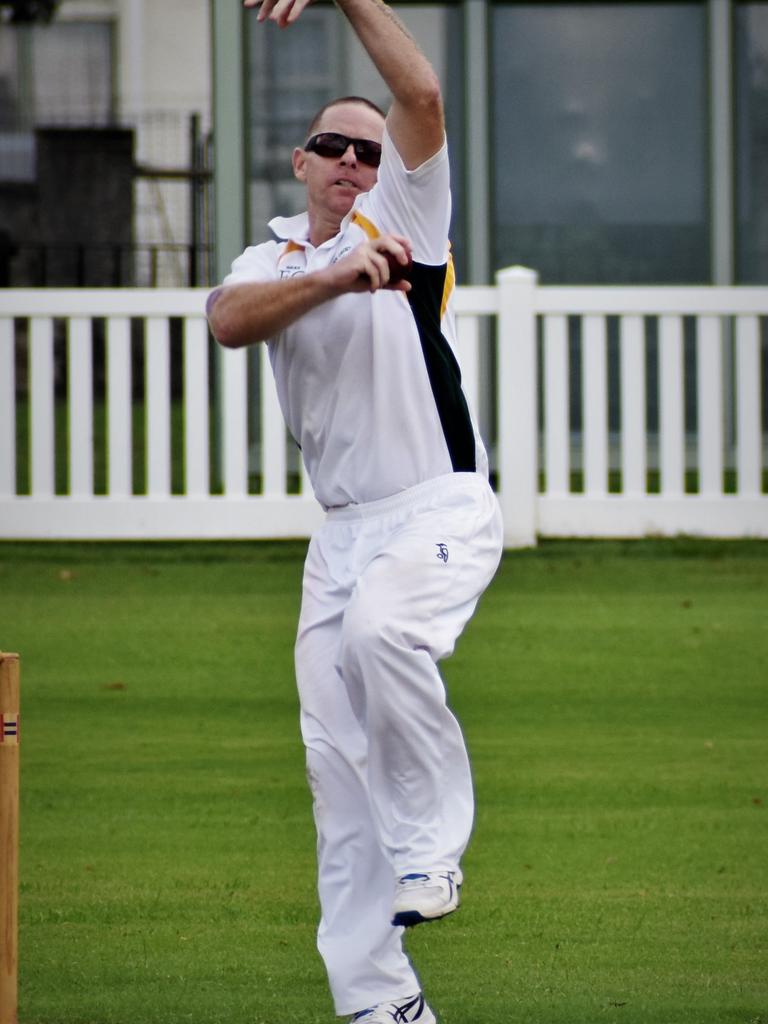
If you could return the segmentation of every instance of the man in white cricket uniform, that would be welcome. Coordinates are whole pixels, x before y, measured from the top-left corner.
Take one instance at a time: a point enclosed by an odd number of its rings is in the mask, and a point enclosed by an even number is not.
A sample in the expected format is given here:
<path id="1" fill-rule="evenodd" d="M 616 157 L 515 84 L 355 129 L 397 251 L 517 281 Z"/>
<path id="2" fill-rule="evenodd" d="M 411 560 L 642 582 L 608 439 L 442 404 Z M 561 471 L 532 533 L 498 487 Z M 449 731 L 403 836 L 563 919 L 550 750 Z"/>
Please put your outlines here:
<path id="1" fill-rule="evenodd" d="M 213 334 L 227 347 L 267 342 L 283 414 L 301 452 L 317 498 L 328 515 L 312 539 L 306 561 L 296 655 L 302 727 L 318 837 L 318 884 L 322 913 L 318 938 L 337 1012 L 365 1024 L 435 1024 L 402 943 L 403 927 L 443 917 L 457 908 L 462 877 L 459 864 L 472 828 L 473 798 L 469 762 L 460 728 L 449 709 L 437 662 L 448 655 L 498 565 L 503 540 L 498 505 L 488 483 L 486 454 L 463 395 L 453 344 L 453 273 L 447 236 L 450 217 L 449 169 L 440 96 L 432 68 L 381 0 L 337 0 L 394 95 L 388 117 L 359 97 L 335 101 L 317 115 L 304 148 L 294 151 L 294 173 L 307 186 L 307 213 L 269 223 L 277 239 L 246 250 L 208 302 Z M 259 16 L 289 26 L 308 0 L 263 0 Z M 406 282 L 391 268 L 413 262 Z"/>

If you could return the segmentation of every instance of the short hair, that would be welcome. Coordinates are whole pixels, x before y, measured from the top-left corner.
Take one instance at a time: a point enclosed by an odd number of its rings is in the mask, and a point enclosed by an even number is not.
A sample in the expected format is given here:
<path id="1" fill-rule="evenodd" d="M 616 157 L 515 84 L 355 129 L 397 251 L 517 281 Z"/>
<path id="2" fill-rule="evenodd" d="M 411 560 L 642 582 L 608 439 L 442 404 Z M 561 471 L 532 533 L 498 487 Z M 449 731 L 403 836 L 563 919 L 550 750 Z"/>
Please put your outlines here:
<path id="1" fill-rule="evenodd" d="M 360 96 L 353 95 L 337 98 L 332 100 L 323 105 L 316 113 L 310 123 L 307 133 L 307 138 L 311 137 L 315 132 L 324 114 L 330 109 L 336 106 L 346 104 L 356 104 L 365 106 L 379 114 L 382 118 L 386 118 L 386 113 L 377 104 L 366 98 Z"/>

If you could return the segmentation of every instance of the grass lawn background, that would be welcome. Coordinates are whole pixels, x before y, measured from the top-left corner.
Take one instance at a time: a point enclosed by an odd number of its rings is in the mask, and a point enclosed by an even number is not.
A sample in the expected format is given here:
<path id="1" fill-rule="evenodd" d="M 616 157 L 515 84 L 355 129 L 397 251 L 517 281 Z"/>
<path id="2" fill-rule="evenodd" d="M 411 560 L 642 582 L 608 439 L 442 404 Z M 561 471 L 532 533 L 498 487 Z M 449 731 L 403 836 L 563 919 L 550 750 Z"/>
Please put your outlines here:
<path id="1" fill-rule="evenodd" d="M 475 770 L 478 824 L 464 864 L 466 879 L 462 911 L 443 923 L 414 930 L 407 942 L 442 1024 L 768 1024 L 768 544 L 757 542 L 547 542 L 532 552 L 510 552 L 444 673 L 451 701 L 464 726 Z M 170 1021 L 319 1024 L 334 1018 L 315 942 L 314 836 L 298 731 L 292 653 L 304 544 L 50 544 L 0 543 L 0 648 L 22 654 L 22 845 L 20 1013 L 21 1024 L 157 1024 Z"/>

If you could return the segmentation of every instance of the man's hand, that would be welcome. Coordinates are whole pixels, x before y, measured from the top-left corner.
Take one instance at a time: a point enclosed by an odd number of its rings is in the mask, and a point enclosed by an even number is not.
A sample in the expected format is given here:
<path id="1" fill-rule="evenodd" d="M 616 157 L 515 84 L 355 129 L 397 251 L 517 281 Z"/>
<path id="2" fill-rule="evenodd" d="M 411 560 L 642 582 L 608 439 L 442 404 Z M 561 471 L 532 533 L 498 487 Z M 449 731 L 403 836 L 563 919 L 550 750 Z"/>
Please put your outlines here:
<path id="1" fill-rule="evenodd" d="M 412 285 L 402 275 L 407 272 L 412 260 L 412 247 L 410 241 L 402 235 L 386 234 L 361 244 L 325 271 L 339 293 L 368 291 L 372 293 L 381 289 L 408 292 Z"/>
<path id="2" fill-rule="evenodd" d="M 310 0 L 243 0 L 246 8 L 261 6 L 257 17 L 259 21 L 271 20 L 277 23 L 280 27 L 284 27 L 296 21 Z"/>

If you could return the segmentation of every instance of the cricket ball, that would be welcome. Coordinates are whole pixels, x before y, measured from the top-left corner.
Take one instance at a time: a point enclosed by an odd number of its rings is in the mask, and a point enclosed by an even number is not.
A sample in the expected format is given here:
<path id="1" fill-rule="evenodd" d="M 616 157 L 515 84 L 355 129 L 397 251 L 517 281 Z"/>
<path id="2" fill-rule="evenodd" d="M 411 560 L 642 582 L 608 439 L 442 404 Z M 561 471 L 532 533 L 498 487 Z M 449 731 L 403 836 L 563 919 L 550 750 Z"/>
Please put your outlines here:
<path id="1" fill-rule="evenodd" d="M 389 268 L 389 280 L 388 285 L 391 286 L 404 279 L 409 279 L 413 264 L 411 258 L 409 257 L 407 264 L 402 264 L 395 255 L 388 252 L 383 253 L 387 260 Z"/>

